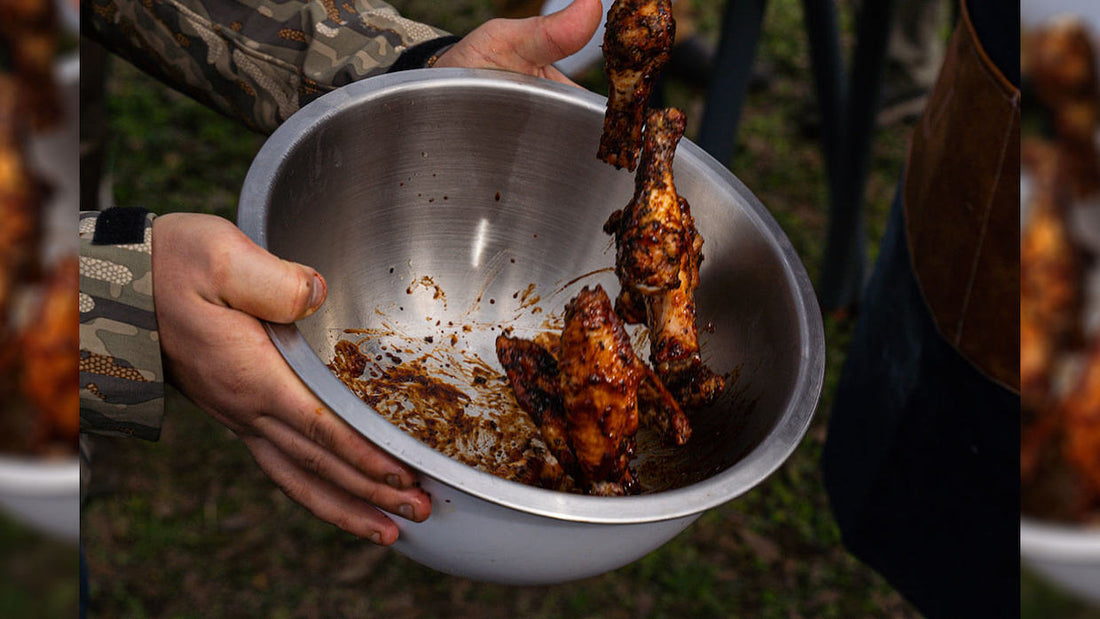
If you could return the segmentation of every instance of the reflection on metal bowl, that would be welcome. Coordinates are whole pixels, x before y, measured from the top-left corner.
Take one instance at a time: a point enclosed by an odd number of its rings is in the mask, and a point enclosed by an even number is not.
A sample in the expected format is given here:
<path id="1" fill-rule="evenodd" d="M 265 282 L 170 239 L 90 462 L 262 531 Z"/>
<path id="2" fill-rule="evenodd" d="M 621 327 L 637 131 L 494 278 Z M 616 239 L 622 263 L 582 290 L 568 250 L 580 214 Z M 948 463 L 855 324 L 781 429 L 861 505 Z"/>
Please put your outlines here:
<path id="1" fill-rule="evenodd" d="M 665 543 L 706 511 L 747 492 L 780 466 L 801 441 L 815 409 L 824 376 L 824 337 L 819 311 L 809 279 L 788 240 L 760 202 L 731 173 L 685 139 L 674 162 L 677 189 L 688 200 L 705 243 L 697 305 L 704 357 L 709 366 L 735 379 L 717 403 L 694 414 L 695 435 L 686 447 L 651 452 L 646 463 L 666 471 L 659 488 L 630 497 L 598 497 L 554 492 L 501 479 L 451 459 L 402 432 L 348 390 L 325 366 L 348 329 L 395 333 L 406 341 L 429 342 L 462 358 L 477 358 L 499 371 L 493 341 L 504 327 L 528 335 L 543 331 L 580 287 L 600 283 L 611 295 L 618 291 L 611 240 L 601 229 L 606 218 L 632 196 L 633 176 L 595 159 L 606 99 L 577 88 L 496 71 L 434 69 L 382 76 L 347 86 L 306 106 L 272 135 L 254 161 L 242 189 L 238 224 L 251 238 L 278 256 L 314 266 L 327 278 L 330 296 L 320 312 L 294 325 L 268 325 L 272 339 L 304 382 L 339 415 L 381 447 L 420 472 L 433 501 L 433 515 L 420 525 L 397 519 L 402 532 L 395 548 L 414 560 L 452 574 L 494 582 L 540 584 L 587 577 L 623 566 Z"/>

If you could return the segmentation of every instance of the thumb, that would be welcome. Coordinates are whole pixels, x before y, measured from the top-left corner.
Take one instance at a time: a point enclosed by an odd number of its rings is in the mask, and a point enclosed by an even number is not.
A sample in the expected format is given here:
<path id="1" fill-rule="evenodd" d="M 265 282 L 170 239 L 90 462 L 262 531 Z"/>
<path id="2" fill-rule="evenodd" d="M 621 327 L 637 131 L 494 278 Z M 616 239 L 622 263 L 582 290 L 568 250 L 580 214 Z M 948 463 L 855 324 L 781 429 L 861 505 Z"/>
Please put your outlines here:
<path id="1" fill-rule="evenodd" d="M 225 267 L 224 276 L 219 283 L 219 293 L 223 301 L 233 308 L 269 322 L 288 323 L 309 316 L 318 309 L 327 296 L 327 284 L 318 272 L 310 267 L 278 258 L 244 237 L 245 247 Z"/>
<path id="2" fill-rule="evenodd" d="M 533 18 L 534 31 L 531 35 L 522 39 L 517 50 L 520 56 L 538 66 L 550 65 L 580 50 L 594 35 L 603 17 L 603 3 L 599 0 L 575 0 L 566 7 L 549 15 Z"/>

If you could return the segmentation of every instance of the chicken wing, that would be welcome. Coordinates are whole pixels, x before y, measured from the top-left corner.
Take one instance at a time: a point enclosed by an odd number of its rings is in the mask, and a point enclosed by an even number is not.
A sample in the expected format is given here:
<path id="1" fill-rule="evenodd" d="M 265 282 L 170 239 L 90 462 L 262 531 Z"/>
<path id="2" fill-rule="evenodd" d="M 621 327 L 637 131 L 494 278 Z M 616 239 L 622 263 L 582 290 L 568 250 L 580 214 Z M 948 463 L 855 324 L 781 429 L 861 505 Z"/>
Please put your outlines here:
<path id="1" fill-rule="evenodd" d="M 648 99 L 662 68 L 668 61 L 675 35 L 675 23 L 670 0 L 616 0 L 608 11 L 603 50 L 605 69 L 610 86 L 603 130 L 598 151 L 598 158 L 618 168 L 635 169 L 641 138 L 642 126 Z"/>
<path id="2" fill-rule="evenodd" d="M 496 338 L 496 352 L 508 378 L 520 407 L 530 415 L 537 425 L 548 448 L 566 472 L 577 477 L 576 461 L 567 439 L 565 411 L 560 384 L 560 373 L 557 359 L 549 350 L 535 342 L 502 334 Z"/>
<path id="3" fill-rule="evenodd" d="M 679 109 L 650 110 L 645 130 L 642 157 L 636 176 L 635 195 L 624 209 L 613 212 L 603 229 L 616 239 L 616 271 L 622 288 L 616 302 L 616 311 L 629 323 L 646 323 L 650 331 L 651 360 L 658 376 L 684 407 L 700 407 L 714 401 L 724 389 L 725 380 L 702 363 L 699 346 L 694 297 L 702 255 L 703 239 L 697 230 L 687 201 L 676 193 L 672 165 L 676 147 L 684 132 L 685 116 Z"/>
<path id="4" fill-rule="evenodd" d="M 691 436 L 690 423 L 678 404 L 653 371 L 635 355 L 623 326 L 601 286 L 594 289 L 586 288 L 567 305 L 565 327 L 558 345 L 552 347 L 507 335 L 497 336 L 496 350 L 520 407 L 531 415 L 540 429 L 544 441 L 568 474 L 590 494 L 617 495 L 635 492 L 638 488 L 628 465 L 634 450 L 634 437 L 641 422 L 654 428 L 671 444 L 684 445 Z"/>

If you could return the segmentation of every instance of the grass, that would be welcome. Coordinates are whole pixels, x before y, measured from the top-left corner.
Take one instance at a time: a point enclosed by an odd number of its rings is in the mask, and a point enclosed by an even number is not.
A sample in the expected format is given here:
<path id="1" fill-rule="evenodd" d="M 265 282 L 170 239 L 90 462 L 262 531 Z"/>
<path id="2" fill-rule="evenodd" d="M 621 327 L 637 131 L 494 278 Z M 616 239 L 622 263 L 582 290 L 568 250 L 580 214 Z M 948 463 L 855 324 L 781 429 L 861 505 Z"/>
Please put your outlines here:
<path id="1" fill-rule="evenodd" d="M 74 543 L 54 539 L 40 534 L 5 515 L 0 515 L 0 617 L 74 617 L 78 607 L 78 551 Z"/>
<path id="2" fill-rule="evenodd" d="M 316 520 L 281 494 L 256 466 L 240 441 L 178 394 L 170 393 L 166 425 L 159 443 L 105 439 L 96 442 L 91 491 L 82 519 L 95 615 L 107 617 L 323 617 L 346 616 L 425 617 L 809 617 L 916 616 L 915 611 L 877 575 L 849 556 L 842 546 L 824 494 L 819 463 L 833 393 L 853 324 L 848 320 L 825 317 L 828 351 L 825 391 L 814 422 L 799 448 L 779 471 L 744 497 L 708 512 L 678 537 L 643 559 L 608 574 L 561 586 L 510 588 L 441 575 L 388 550 L 373 547 Z M 239 187 L 262 138 L 166 89 L 122 63 L 114 63 L 109 102 L 115 196 L 119 204 L 144 206 L 157 211 L 203 211 L 232 218 Z M 813 97 L 798 1 L 774 0 L 769 6 L 758 59 L 772 70 L 768 87 L 749 95 L 731 169 L 757 194 L 789 236 L 814 279 L 818 278 L 827 214 L 822 158 L 817 143 L 800 134 L 797 121 Z M 875 137 L 867 197 L 868 239 L 873 257 L 901 166 L 908 125 L 882 128 Z M 395 3 L 410 16 L 434 22 L 453 32 L 463 33 L 492 14 L 492 2 L 438 3 L 410 0 Z M 722 3 L 694 1 L 699 34 L 714 41 Z M 672 79 L 669 100 L 698 115 L 700 91 Z M 596 91 L 605 88 L 597 75 L 585 84 Z"/>

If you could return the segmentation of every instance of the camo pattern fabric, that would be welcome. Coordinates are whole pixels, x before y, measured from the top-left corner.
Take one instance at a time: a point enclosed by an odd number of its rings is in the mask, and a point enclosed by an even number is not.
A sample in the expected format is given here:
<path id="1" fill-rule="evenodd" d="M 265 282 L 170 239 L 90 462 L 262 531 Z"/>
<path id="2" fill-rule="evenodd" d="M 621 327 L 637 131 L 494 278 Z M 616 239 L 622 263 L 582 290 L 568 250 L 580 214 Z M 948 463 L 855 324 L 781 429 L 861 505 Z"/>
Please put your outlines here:
<path id="1" fill-rule="evenodd" d="M 159 438 L 164 406 L 164 380 L 153 300 L 151 260 L 153 214 L 146 214 L 143 243 L 95 246 L 92 241 L 99 212 L 82 212 L 80 216 L 79 232 L 80 238 L 80 373 L 81 431 L 154 440 Z"/>
<path id="2" fill-rule="evenodd" d="M 385 72 L 407 48 L 448 35 L 442 30 L 401 17 L 392 6 L 376 0 L 81 0 L 83 32 L 160 80 L 258 131 L 269 134 L 299 108 L 323 94 L 348 83 Z"/>

